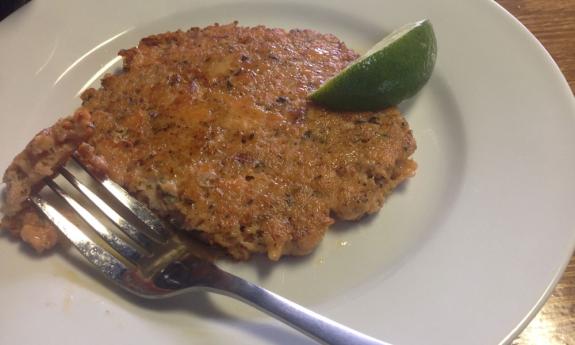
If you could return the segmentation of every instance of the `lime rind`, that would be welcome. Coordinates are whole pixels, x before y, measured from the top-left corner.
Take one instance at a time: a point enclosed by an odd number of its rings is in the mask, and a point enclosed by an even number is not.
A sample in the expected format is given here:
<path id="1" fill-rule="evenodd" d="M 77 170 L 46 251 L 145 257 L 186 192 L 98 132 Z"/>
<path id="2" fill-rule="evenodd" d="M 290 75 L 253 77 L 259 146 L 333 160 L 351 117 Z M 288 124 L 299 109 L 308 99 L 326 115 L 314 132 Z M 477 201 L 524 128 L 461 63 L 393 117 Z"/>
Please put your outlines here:
<path id="1" fill-rule="evenodd" d="M 320 88 L 310 95 L 311 100 L 334 110 L 351 111 L 372 111 L 398 104 L 402 101 L 415 95 L 425 84 L 431 76 L 436 61 L 437 43 L 431 24 L 427 19 L 417 22 L 405 25 L 394 31 L 379 42 L 361 57 L 349 65 L 337 75 L 325 82 Z"/>

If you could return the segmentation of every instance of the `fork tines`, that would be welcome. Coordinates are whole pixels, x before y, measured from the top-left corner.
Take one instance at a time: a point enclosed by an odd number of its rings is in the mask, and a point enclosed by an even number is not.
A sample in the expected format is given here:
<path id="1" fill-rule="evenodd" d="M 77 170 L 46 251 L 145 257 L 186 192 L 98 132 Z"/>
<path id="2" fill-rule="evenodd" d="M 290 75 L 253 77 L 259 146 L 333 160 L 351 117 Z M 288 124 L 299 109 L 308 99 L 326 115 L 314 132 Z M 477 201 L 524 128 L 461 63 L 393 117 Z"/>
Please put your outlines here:
<path id="1" fill-rule="evenodd" d="M 91 263 L 97 266 L 113 279 L 127 269 L 126 264 L 136 264 L 142 259 L 150 254 L 158 246 L 167 242 L 170 237 L 170 232 L 158 217 L 153 214 L 147 207 L 132 197 L 122 188 L 108 178 L 92 175 L 77 159 L 73 158 L 64 166 L 60 167 L 57 172 L 65 179 L 49 178 L 45 180 L 47 186 L 56 194 L 62 198 L 83 221 L 126 261 L 119 259 L 101 246 L 88 236 L 84 232 L 44 198 L 38 195 L 30 197 L 31 202 L 66 236 Z M 125 207 L 127 215 L 122 215 L 107 203 L 105 198 L 116 200 Z M 109 221 L 113 226 L 105 225 L 98 217 L 93 207 L 98 209 Z M 84 197 L 78 198 L 65 190 L 73 187 Z M 126 216 L 131 216 L 139 221 L 129 221 Z M 82 181 L 82 177 L 88 179 L 87 183 Z M 87 185 L 96 186 L 91 188 Z M 83 199 L 82 202 L 76 199 Z"/>

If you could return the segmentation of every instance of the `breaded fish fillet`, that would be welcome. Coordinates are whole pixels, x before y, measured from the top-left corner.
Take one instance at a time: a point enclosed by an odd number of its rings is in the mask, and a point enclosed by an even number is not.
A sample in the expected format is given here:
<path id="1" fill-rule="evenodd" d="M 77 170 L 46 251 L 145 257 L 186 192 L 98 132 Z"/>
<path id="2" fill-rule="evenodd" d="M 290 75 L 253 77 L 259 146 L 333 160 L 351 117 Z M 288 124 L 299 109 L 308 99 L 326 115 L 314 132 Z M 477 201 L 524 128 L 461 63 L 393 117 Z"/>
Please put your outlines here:
<path id="1" fill-rule="evenodd" d="M 107 174 L 160 214 L 171 219 L 183 229 L 196 232 L 203 240 L 222 247 L 235 259 L 247 259 L 253 253 L 266 253 L 273 261 L 286 254 L 300 255 L 308 253 L 317 246 L 334 217 L 351 220 L 379 210 L 388 194 L 401 182 L 414 174 L 416 164 L 409 158 L 415 149 L 415 142 L 407 123 L 395 107 L 380 112 L 338 113 L 310 104 L 307 95 L 358 57 L 334 36 L 321 34 L 308 30 L 282 30 L 262 27 L 239 27 L 236 23 L 167 33 L 143 38 L 137 47 L 119 52 L 124 59 L 123 69 L 119 74 L 105 76 L 100 89 L 88 89 L 82 96 L 83 110 L 90 113 L 94 129 L 92 136 L 79 149 L 80 157 L 94 169 Z"/>

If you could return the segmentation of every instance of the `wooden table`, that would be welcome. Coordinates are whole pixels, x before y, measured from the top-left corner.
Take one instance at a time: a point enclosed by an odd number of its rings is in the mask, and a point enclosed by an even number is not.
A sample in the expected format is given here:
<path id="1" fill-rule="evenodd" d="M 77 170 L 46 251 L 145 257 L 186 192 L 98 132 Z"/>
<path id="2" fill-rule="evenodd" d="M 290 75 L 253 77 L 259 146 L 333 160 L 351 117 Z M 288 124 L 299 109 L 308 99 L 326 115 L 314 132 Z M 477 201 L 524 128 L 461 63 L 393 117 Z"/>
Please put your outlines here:
<path id="1" fill-rule="evenodd" d="M 540 41 L 551 54 L 561 69 L 569 83 L 571 90 L 575 90 L 575 0 L 497 0 L 498 3 L 504 7 L 521 21 Z M 524 331 L 511 343 L 515 345 L 575 345 L 575 256 L 573 256 L 569 265 L 560 282 L 543 308 Z"/>

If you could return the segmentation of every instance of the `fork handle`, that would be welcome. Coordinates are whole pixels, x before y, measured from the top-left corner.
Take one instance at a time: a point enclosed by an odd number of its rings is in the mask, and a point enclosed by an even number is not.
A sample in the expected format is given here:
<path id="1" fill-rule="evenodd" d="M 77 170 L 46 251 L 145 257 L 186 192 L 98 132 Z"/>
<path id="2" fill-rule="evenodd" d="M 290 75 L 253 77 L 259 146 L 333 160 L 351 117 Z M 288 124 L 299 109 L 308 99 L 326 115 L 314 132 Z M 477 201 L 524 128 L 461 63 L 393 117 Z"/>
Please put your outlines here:
<path id="1" fill-rule="evenodd" d="M 212 291 L 239 299 L 251 305 L 277 319 L 291 326 L 321 343 L 335 345 L 347 345 L 351 344 L 358 345 L 389 345 L 389 344 L 376 339 L 349 328 L 305 308 L 289 300 L 256 285 L 248 282 L 234 275 L 221 271 L 222 277 L 215 286 L 212 286 Z"/>
<path id="2" fill-rule="evenodd" d="M 210 291 L 235 298 L 247 303 L 302 332 L 321 343 L 335 345 L 347 345 L 351 344 L 358 345 L 390 345 L 344 326 L 254 284 L 220 269 L 210 262 L 192 257 L 169 264 L 156 279 L 157 286 L 175 291 L 184 291 L 188 288 L 202 287 Z"/>

